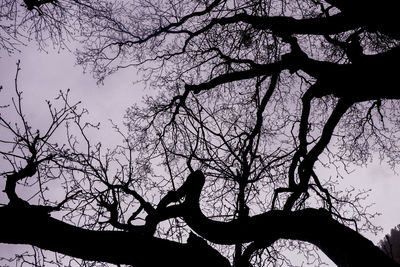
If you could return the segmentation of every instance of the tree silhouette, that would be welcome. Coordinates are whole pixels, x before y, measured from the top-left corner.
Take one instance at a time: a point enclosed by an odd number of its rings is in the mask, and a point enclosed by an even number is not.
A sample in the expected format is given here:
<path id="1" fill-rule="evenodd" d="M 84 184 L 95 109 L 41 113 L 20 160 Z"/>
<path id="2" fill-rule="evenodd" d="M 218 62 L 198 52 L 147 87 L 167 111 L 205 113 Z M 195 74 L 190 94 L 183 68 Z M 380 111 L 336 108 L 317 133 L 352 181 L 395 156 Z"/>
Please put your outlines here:
<path id="1" fill-rule="evenodd" d="M 0 209 L 0 243 L 26 244 L 84 260 L 138 266 L 265 266 L 286 263 L 280 252 L 295 245 L 310 258 L 313 250 L 306 244 L 313 244 L 339 266 L 398 266 L 394 261 L 359 233 L 376 230 L 364 201 L 366 193 L 340 188 L 336 179 L 327 174 L 327 170 L 345 178 L 348 166 L 365 165 L 375 152 L 395 166 L 398 160 L 399 92 L 396 88 L 400 33 L 396 23 L 396 1 L 346 1 L 342 0 L 254 1 L 193 0 L 189 1 L 45 1 L 5 1 L 0 10 L 14 27 L 1 27 L 13 40 L 2 34 L 2 46 L 12 52 L 17 46 L 12 40 L 22 42 L 29 35 L 41 45 L 51 41 L 63 46 L 67 35 L 85 44 L 77 53 L 78 62 L 91 70 L 100 81 L 119 69 L 134 66 L 139 68 L 147 85 L 158 90 L 160 94 L 146 98 L 144 106 L 132 106 L 126 113 L 125 129 L 114 125 L 123 142 L 112 150 L 91 142 L 89 132 L 99 126 L 84 121 L 85 110 L 69 102 L 67 93 L 60 93 L 61 106 L 56 108 L 49 103 L 50 119 L 48 129 L 33 130 L 23 113 L 22 94 L 16 85 L 16 98 L 11 102 L 20 122 L 10 122 L 2 115 L 0 127 L 6 132 L 0 141 L 5 146 L 0 152 L 11 168 L 3 172 L 5 192 L 9 200 Z M 54 132 L 66 125 L 65 141 L 53 140 Z M 61 200 L 52 193 L 61 191 L 65 197 Z M 20 19 L 19 12 L 27 15 Z"/>
<path id="2" fill-rule="evenodd" d="M 386 254 L 392 258 L 398 263 L 400 263 L 400 225 L 399 225 L 390 230 L 390 234 L 387 234 L 384 239 L 383 239 L 379 242 L 379 246 L 385 253 Z"/>

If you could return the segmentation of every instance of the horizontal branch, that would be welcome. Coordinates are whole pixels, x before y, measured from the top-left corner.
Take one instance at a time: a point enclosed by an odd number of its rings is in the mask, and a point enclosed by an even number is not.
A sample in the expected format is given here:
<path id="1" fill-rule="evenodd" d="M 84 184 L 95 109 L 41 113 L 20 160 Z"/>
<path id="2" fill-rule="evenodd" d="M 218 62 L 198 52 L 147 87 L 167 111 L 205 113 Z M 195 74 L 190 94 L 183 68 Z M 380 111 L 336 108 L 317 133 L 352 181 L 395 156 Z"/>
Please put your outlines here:
<path id="1" fill-rule="evenodd" d="M 343 14 L 356 20 L 365 26 L 366 30 L 372 32 L 379 31 L 391 37 L 400 40 L 400 31 L 398 26 L 398 10 L 397 8 L 398 4 L 398 0 L 382 0 L 378 2 L 375 0 L 354 0 L 350 1 L 344 0 L 326 0 L 326 2 L 336 7 L 341 10 Z"/>
<path id="2" fill-rule="evenodd" d="M 361 57 L 356 63 L 350 64 L 336 64 L 328 62 L 317 61 L 312 59 L 306 59 L 303 63 L 299 63 L 299 69 L 316 78 L 317 78 L 316 86 L 317 97 L 329 95 L 334 95 L 340 98 L 350 98 L 356 102 L 383 99 L 400 99 L 400 92 L 396 89 L 398 68 L 400 60 L 400 48 L 396 47 L 389 51 L 381 54 L 373 55 L 366 55 Z"/>
<path id="3" fill-rule="evenodd" d="M 224 25 L 242 22 L 252 25 L 253 28 L 261 30 L 270 30 L 276 34 L 303 34 L 320 35 L 335 34 L 351 30 L 361 26 L 360 23 L 355 20 L 350 16 L 346 16 L 341 13 L 328 17 L 311 18 L 303 19 L 296 19 L 291 17 L 275 16 L 277 17 L 256 16 L 243 13 L 228 17 L 215 19 L 210 23 Z"/>
<path id="4" fill-rule="evenodd" d="M 191 243 L 183 244 L 167 240 L 139 234 L 119 231 L 96 231 L 86 230 L 57 220 L 43 213 L 36 212 L 34 208 L 30 207 L 22 209 L 13 208 L 6 206 L 0 208 L 0 242 L 12 244 L 29 244 L 37 247 L 90 261 L 98 261 L 116 264 L 126 264 L 136 266 L 179 266 L 183 267 L 192 266 L 211 266 L 226 267 L 230 266 L 229 261 L 208 245 L 197 246 Z"/>
<path id="5" fill-rule="evenodd" d="M 400 91 L 394 89 L 393 85 L 397 83 L 397 71 L 400 60 L 400 48 L 395 48 L 387 52 L 376 55 L 366 55 L 361 57 L 356 63 L 348 64 L 341 64 L 311 59 L 305 54 L 300 51 L 296 51 L 283 55 L 281 60 L 270 64 L 256 64 L 246 70 L 232 72 L 219 75 L 203 83 L 185 86 L 186 92 L 190 91 L 194 93 L 198 93 L 204 90 L 208 90 L 220 85 L 253 78 L 261 76 L 270 76 L 283 70 L 288 70 L 292 72 L 300 70 L 317 79 L 317 81 L 314 87 L 315 97 L 322 97 L 328 95 L 334 95 L 340 98 L 344 97 L 352 100 L 356 102 L 362 101 L 382 99 L 400 99 Z"/>

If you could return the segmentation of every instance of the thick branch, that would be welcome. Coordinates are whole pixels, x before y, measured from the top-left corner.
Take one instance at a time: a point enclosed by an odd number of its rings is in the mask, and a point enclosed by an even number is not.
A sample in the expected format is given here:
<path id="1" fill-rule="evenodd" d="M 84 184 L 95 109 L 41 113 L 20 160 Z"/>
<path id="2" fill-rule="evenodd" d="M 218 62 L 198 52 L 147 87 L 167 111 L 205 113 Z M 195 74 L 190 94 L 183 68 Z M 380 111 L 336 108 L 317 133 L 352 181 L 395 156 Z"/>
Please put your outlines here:
<path id="1" fill-rule="evenodd" d="M 370 241 L 362 236 L 358 233 L 334 220 L 325 210 L 307 209 L 293 212 L 287 211 L 271 211 L 251 217 L 245 220 L 236 220 L 229 222 L 221 222 L 208 219 L 201 211 L 199 205 L 199 193 L 204 183 L 205 178 L 201 171 L 197 171 L 188 176 L 188 181 L 191 185 L 190 190 L 186 196 L 186 204 L 190 206 L 185 215 L 184 219 L 191 228 L 204 238 L 215 243 L 224 244 L 233 244 L 267 240 L 271 242 L 280 238 L 305 241 L 316 245 L 339 266 L 398 266 Z"/>
<path id="2" fill-rule="evenodd" d="M 40 248 L 64 254 L 86 260 L 106 262 L 117 264 L 127 264 L 135 266 L 196 266 L 201 267 L 205 266 L 226 267 L 230 266 L 229 262 L 216 251 L 208 246 L 197 247 L 189 244 L 183 244 L 148 236 L 119 231 L 92 231 L 73 226 L 36 212 L 31 208 L 17 209 L 6 206 L 0 208 L 0 242 L 14 244 L 28 244 L 36 246 Z"/>
<path id="3" fill-rule="evenodd" d="M 204 90 L 208 90 L 220 85 L 231 82 L 243 80 L 265 75 L 269 76 L 275 73 L 279 73 L 283 69 L 285 69 L 285 65 L 281 62 L 275 62 L 277 63 L 265 64 L 261 65 L 261 64 L 255 66 L 247 70 L 231 72 L 232 73 L 226 73 L 216 77 L 206 82 L 196 85 L 186 85 L 184 89 L 198 93 Z"/>
<path id="4" fill-rule="evenodd" d="M 318 97 L 332 94 L 338 97 L 342 97 L 351 98 L 355 101 L 362 101 L 384 99 L 400 99 L 400 92 L 394 88 L 397 83 L 397 68 L 400 56 L 400 48 L 397 47 L 385 53 L 371 56 L 363 56 L 357 64 L 350 64 L 342 65 L 317 61 L 310 59 L 306 60 L 303 64 L 299 64 L 301 69 L 310 75 L 318 79 L 315 85 L 318 89 L 316 95 Z"/>
<path id="5" fill-rule="evenodd" d="M 373 0 L 354 0 L 350 1 L 342 0 L 325 0 L 330 4 L 340 9 L 344 15 L 351 17 L 366 26 L 368 30 L 372 32 L 379 31 L 392 37 L 400 40 L 400 32 L 398 26 L 398 14 L 397 10 L 398 2 L 397 0 L 383 0 L 378 2 Z"/>
<path id="6" fill-rule="evenodd" d="M 266 75 L 270 76 L 283 70 L 289 70 L 292 72 L 301 70 L 317 79 L 315 86 L 314 97 L 321 97 L 329 95 L 334 95 L 340 98 L 344 97 L 352 100 L 356 102 L 361 101 L 384 99 L 400 99 L 400 90 L 395 90 L 394 86 L 397 82 L 397 67 L 400 61 L 400 48 L 398 47 L 385 53 L 374 55 L 367 55 L 360 57 L 357 63 L 349 64 L 340 64 L 315 60 L 308 57 L 300 51 L 293 51 L 290 53 L 282 56 L 282 60 L 274 63 L 255 65 L 247 70 L 239 71 L 223 74 L 203 83 L 195 85 L 185 85 L 186 92 L 190 91 L 197 93 L 204 90 L 208 90 L 220 85 L 228 83 Z"/>

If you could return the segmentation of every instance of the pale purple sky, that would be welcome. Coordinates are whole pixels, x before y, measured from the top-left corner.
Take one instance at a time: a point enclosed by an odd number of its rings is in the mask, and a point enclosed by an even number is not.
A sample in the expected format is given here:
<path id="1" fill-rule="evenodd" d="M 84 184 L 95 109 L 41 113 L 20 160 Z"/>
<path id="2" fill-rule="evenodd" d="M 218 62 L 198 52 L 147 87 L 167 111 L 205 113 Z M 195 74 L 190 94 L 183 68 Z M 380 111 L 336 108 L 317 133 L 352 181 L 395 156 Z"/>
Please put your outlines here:
<path id="1" fill-rule="evenodd" d="M 14 82 L 16 71 L 16 62 L 21 59 L 18 83 L 19 89 L 23 91 L 23 108 L 33 128 L 45 129 L 49 121 L 49 113 L 45 100 L 53 101 L 60 91 L 70 89 L 70 95 L 72 102 L 83 101 L 81 106 L 89 110 L 88 120 L 101 123 L 101 130 L 96 132 L 95 140 L 103 142 L 107 146 L 120 143 L 120 138 L 111 128 L 110 119 L 117 123 L 121 123 L 126 109 L 134 103 L 139 102 L 144 94 L 143 87 L 139 84 L 133 84 L 136 79 L 136 71 L 132 69 L 123 70 L 107 78 L 103 85 L 98 85 L 89 73 L 84 74 L 82 67 L 75 65 L 75 59 L 70 52 L 64 51 L 60 53 L 51 50 L 47 53 L 40 52 L 31 47 L 26 47 L 19 53 L 9 56 L 0 50 L 0 83 L 3 87 L 0 97 L 0 105 L 9 104 L 11 96 L 15 97 L 14 90 Z M 21 252 L 18 246 L 0 244 L 0 256 L 11 255 L 16 251 Z M 0 203 L 7 203 L 7 199 L 1 187 L 0 192 Z M 12 120 L 13 114 L 8 114 L 2 110 L 3 115 L 9 115 L 7 119 Z M 4 162 L 0 161 L 1 171 L 4 171 Z M 0 187 L 5 185 L 0 181 Z M 61 130 L 59 134 L 65 134 Z"/>
<path id="2" fill-rule="evenodd" d="M 13 85 L 16 69 L 16 62 L 20 58 L 22 69 L 20 73 L 19 87 L 24 93 L 24 108 L 33 126 L 39 128 L 46 120 L 48 114 L 45 99 L 51 100 L 57 95 L 59 90 L 71 89 L 71 98 L 82 101 L 82 106 L 87 108 L 90 112 L 90 119 L 101 122 L 103 127 L 96 138 L 108 145 L 119 142 L 118 136 L 112 134 L 108 118 L 116 122 L 121 122 L 126 108 L 135 103 L 139 102 L 144 93 L 141 84 L 132 84 L 137 78 L 135 69 L 124 69 L 106 79 L 103 85 L 97 85 L 95 80 L 91 77 L 90 73 L 83 74 L 82 66 L 75 66 L 75 58 L 68 52 L 57 53 L 52 51 L 48 53 L 38 52 L 35 48 L 27 47 L 20 53 L 9 56 L 0 51 L 0 84 L 4 87 L 0 99 L 0 105 L 6 103 L 14 89 Z M 400 177 L 394 175 L 387 165 L 374 162 L 367 167 L 358 169 L 350 175 L 346 176 L 342 183 L 362 189 L 372 189 L 369 202 L 376 203 L 371 210 L 383 213 L 375 220 L 376 224 L 383 227 L 384 231 L 378 236 L 367 234 L 367 237 L 376 243 L 396 225 L 400 223 Z M 0 256 L 13 248 L 5 245 L 0 245 Z M 0 200 L 3 204 L 5 199 L 4 193 L 0 192 Z"/>

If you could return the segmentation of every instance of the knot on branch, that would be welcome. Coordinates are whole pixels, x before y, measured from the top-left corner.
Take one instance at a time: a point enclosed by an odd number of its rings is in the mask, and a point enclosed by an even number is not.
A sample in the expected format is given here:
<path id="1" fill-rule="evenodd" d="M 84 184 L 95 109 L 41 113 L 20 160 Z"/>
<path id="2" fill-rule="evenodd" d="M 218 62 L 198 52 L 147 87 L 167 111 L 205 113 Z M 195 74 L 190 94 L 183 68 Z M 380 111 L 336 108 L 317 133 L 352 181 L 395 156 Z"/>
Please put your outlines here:
<path id="1" fill-rule="evenodd" d="M 157 224 L 162 221 L 171 218 L 182 217 L 186 216 L 191 213 L 195 212 L 199 212 L 199 202 L 200 194 L 204 184 L 205 180 L 204 174 L 199 170 L 191 173 L 183 184 L 177 190 L 168 192 L 160 201 L 156 209 L 149 213 L 146 219 L 146 228 L 148 234 L 152 234 L 155 232 Z M 181 203 L 174 205 L 169 205 L 180 201 L 182 199 L 184 199 L 183 203 Z"/>
<path id="2" fill-rule="evenodd" d="M 282 35 L 281 37 L 283 42 L 285 42 L 289 44 L 291 48 L 291 52 L 286 54 L 282 55 L 282 62 L 284 62 L 288 67 L 289 73 L 293 73 L 300 69 L 304 62 L 304 61 L 308 59 L 308 57 L 306 53 L 302 51 L 295 37 L 288 35 Z"/>
<path id="3" fill-rule="evenodd" d="M 185 84 L 185 90 L 189 92 L 192 92 L 194 94 L 199 94 L 202 90 L 202 89 L 199 85 L 191 84 Z"/>
<path id="4" fill-rule="evenodd" d="M 204 174 L 199 170 L 193 172 L 189 175 L 184 183 L 175 191 L 171 191 L 166 194 L 166 196 L 161 199 L 157 207 L 156 211 L 159 210 L 165 209 L 168 205 L 172 203 L 177 202 L 181 199 L 186 198 L 183 204 L 191 206 L 198 204 L 201 191 L 204 184 L 205 180 Z"/>

